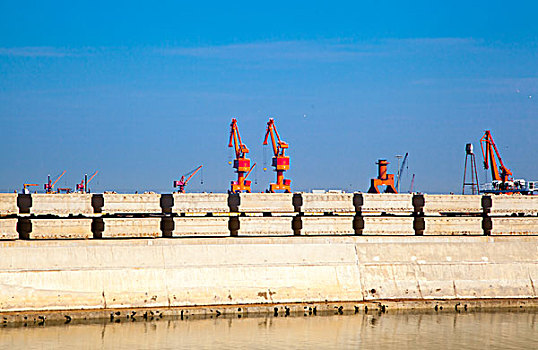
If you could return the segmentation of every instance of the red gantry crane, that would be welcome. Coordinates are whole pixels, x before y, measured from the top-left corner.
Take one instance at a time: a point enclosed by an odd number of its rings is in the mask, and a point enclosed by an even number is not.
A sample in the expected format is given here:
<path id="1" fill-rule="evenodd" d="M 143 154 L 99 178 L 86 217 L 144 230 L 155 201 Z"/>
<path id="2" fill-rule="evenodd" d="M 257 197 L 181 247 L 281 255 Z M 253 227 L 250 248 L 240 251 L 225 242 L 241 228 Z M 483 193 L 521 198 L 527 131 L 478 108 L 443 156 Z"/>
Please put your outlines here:
<path id="1" fill-rule="evenodd" d="M 195 174 L 201 169 L 203 165 L 200 165 L 200 166 L 193 170 L 181 176 L 181 177 L 179 181 L 174 181 L 172 186 L 180 188 L 179 189 L 178 193 L 185 193 L 185 187 Z"/>
<path id="2" fill-rule="evenodd" d="M 46 193 L 50 194 L 54 193 L 54 187 L 57 182 L 61 179 L 66 172 L 65 169 L 60 176 L 53 182 L 51 182 L 51 178 L 49 174 L 48 176 L 48 180 L 46 184 L 44 184 L 44 188 L 46 192 Z"/>
<path id="3" fill-rule="evenodd" d="M 284 179 L 284 172 L 289 169 L 289 157 L 285 155 L 285 150 L 289 148 L 289 145 L 285 142 L 281 140 L 276 128 L 273 118 L 270 118 L 268 122 L 264 141 L 262 145 L 267 145 L 269 136 L 271 136 L 273 151 L 274 155 L 272 159 L 272 165 L 275 169 L 277 175 L 276 179 L 276 183 L 271 183 L 268 192 L 273 193 L 281 189 L 287 193 L 291 192 L 291 179 Z"/>
<path id="4" fill-rule="evenodd" d="M 249 149 L 242 142 L 237 124 L 237 120 L 233 117 L 230 127 L 230 138 L 228 147 L 234 147 L 235 151 L 235 157 L 233 165 L 238 175 L 237 181 L 231 181 L 231 193 L 239 193 L 244 191 L 250 194 L 251 190 L 251 181 L 246 180 L 252 169 L 250 165 L 250 159 L 245 157 L 249 153 Z"/>
<path id="5" fill-rule="evenodd" d="M 76 191 L 82 193 L 88 193 L 89 191 L 88 185 L 96 175 L 97 175 L 98 171 L 94 171 L 96 172 L 88 179 L 87 174 L 84 175 L 84 179 L 83 180 L 82 179 L 80 184 L 76 184 Z"/>

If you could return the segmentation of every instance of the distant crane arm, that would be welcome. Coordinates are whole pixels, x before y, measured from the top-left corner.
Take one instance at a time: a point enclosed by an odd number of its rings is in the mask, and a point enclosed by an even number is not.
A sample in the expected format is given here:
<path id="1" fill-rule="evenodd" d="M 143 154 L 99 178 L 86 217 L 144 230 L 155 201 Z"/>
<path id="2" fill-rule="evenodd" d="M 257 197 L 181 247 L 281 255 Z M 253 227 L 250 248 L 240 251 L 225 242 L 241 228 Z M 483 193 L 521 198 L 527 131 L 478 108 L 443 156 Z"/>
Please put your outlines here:
<path id="1" fill-rule="evenodd" d="M 55 184 L 61 179 L 66 172 L 66 170 L 64 170 L 62 174 L 51 184 L 51 189 L 54 188 Z"/>
<path id="2" fill-rule="evenodd" d="M 187 184 L 192 177 L 201 169 L 203 165 L 200 165 L 200 166 L 196 168 L 196 169 L 192 171 L 189 177 L 184 181 L 184 185 L 188 185 Z"/>

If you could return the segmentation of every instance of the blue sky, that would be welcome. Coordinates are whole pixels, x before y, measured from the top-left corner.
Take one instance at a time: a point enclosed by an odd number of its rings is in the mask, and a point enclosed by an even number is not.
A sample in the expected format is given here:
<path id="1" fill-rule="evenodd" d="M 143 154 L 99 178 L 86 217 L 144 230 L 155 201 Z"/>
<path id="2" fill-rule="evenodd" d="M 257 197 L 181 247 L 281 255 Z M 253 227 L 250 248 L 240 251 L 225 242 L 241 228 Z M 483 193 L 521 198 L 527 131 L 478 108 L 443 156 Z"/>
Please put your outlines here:
<path id="1" fill-rule="evenodd" d="M 401 4 L 397 2 L 332 2 L 319 6 L 311 2 L 231 3 L 197 2 L 94 2 L 86 4 L 1 1 L 0 14 L 0 146 L 4 149 L 0 179 L 0 191 L 19 189 L 24 182 L 44 184 L 47 174 L 56 175 L 68 170 L 58 185 L 72 187 L 84 174 L 99 170 L 92 190 L 172 191 L 172 180 L 204 163 L 203 184 L 199 175 L 190 183 L 190 191 L 226 191 L 235 175 L 229 163 L 232 153 L 227 147 L 230 119 L 236 116 L 244 141 L 251 150 L 251 160 L 259 163 L 251 175 L 255 191 L 262 191 L 274 177 L 273 171 L 262 172 L 264 158 L 270 164 L 271 151 L 261 146 L 268 117 L 274 117 L 282 138 L 290 144 L 291 169 L 288 173 L 294 190 L 326 189 L 367 190 L 370 178 L 376 176 L 376 159 L 385 158 L 392 162 L 390 172 L 396 172 L 394 155 L 410 152 L 409 165 L 402 180 L 402 189 L 408 190 L 411 174 L 416 173 L 415 190 L 436 193 L 461 191 L 465 143 L 472 141 L 479 152 L 478 142 L 485 129 L 491 129 L 505 162 L 517 178 L 538 180 L 537 142 L 538 116 L 538 3 L 530 2 L 485 1 Z"/>

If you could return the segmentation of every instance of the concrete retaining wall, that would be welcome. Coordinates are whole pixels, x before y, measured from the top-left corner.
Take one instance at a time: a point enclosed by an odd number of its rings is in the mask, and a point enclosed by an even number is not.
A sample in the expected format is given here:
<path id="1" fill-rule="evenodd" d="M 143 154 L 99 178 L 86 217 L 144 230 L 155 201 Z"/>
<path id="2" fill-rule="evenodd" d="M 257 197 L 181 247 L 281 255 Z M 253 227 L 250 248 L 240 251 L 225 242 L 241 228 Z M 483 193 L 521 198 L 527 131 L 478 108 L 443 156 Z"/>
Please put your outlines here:
<path id="1" fill-rule="evenodd" d="M 146 214 L 151 213 L 161 213 L 162 210 L 160 202 L 161 196 L 160 194 L 103 194 L 103 205 L 101 210 L 103 214 L 123 214 L 144 213 Z"/>
<path id="2" fill-rule="evenodd" d="M 365 235 L 415 235 L 414 224 L 414 217 L 374 216 L 368 217 L 358 217 L 357 233 Z"/>
<path id="3" fill-rule="evenodd" d="M 94 237 L 91 230 L 92 224 L 92 219 L 52 219 L 34 218 L 32 219 L 21 219 L 19 222 L 19 230 L 20 238 L 25 239 L 86 239 Z"/>
<path id="4" fill-rule="evenodd" d="M 354 236 L 350 237 L 304 237 L 184 239 L 136 240 L 38 241 L 0 242 L 0 291 L 0 313 L 9 311 L 159 307 L 279 303 L 334 302 L 389 300 L 411 300 L 505 298 L 537 298 L 534 286 L 538 277 L 538 263 L 536 257 L 538 237 L 432 237 L 382 237 Z"/>
<path id="5" fill-rule="evenodd" d="M 14 218 L 15 219 L 0 219 L 0 240 L 7 239 L 7 240 L 18 239 L 19 235 L 17 231 L 17 223 L 18 219 Z"/>
<path id="6" fill-rule="evenodd" d="M 425 215 L 456 215 L 454 214 L 463 215 L 481 214 L 483 212 L 482 205 L 482 196 L 478 195 L 431 195 L 426 194 L 422 195 L 414 195 L 413 202 L 416 212 L 421 212 Z"/>
<path id="7" fill-rule="evenodd" d="M 17 204 L 17 194 L 15 193 L 0 193 L 0 217 L 11 215 L 19 214 L 19 210 Z"/>
<path id="8" fill-rule="evenodd" d="M 305 216 L 301 218 L 302 226 L 301 231 L 301 235 L 351 235 L 355 234 L 353 224 L 354 216 Z"/>
<path id="9" fill-rule="evenodd" d="M 321 214 L 325 213 L 342 214 L 340 213 L 346 214 L 355 213 L 355 208 L 353 202 L 353 198 L 354 194 L 346 193 L 338 194 L 340 193 L 326 193 L 322 194 L 306 193 L 300 193 L 294 197 L 294 203 L 296 210 L 308 214 Z"/>
<path id="10" fill-rule="evenodd" d="M 483 235 L 484 233 L 482 226 L 482 217 L 424 217 L 424 230 L 421 234 L 428 235 Z"/>
<path id="11" fill-rule="evenodd" d="M 241 193 L 239 194 L 231 194 L 228 199 L 231 212 L 250 213 L 261 213 L 284 214 L 294 214 L 293 198 L 293 194 L 289 193 Z"/>
<path id="12" fill-rule="evenodd" d="M 409 194 L 373 194 L 357 193 L 354 198 L 354 203 L 357 211 L 365 215 L 380 215 L 384 213 L 398 215 L 410 215 L 414 212 L 413 201 L 413 195 Z"/>
<path id="13" fill-rule="evenodd" d="M 266 236 L 289 236 L 294 234 L 292 226 L 293 218 L 288 216 L 278 217 L 263 217 L 259 216 L 257 217 L 241 217 L 237 218 L 239 221 L 239 228 L 237 232 L 237 236 L 259 236 L 257 235 Z"/>
<path id="14" fill-rule="evenodd" d="M 67 216 L 74 215 L 92 216 L 94 211 L 92 204 L 91 194 L 79 194 L 76 193 L 72 194 L 31 194 L 31 207 L 29 208 L 30 214 L 39 215 Z"/>
<path id="15" fill-rule="evenodd" d="M 228 204 L 228 195 L 226 194 L 191 193 L 175 193 L 173 196 L 173 205 L 172 212 L 177 214 L 190 213 L 200 214 L 213 213 L 226 213 L 230 211 Z"/>
<path id="16" fill-rule="evenodd" d="M 484 196 L 483 200 L 485 209 L 490 215 L 495 216 L 522 215 L 538 215 L 538 196 L 506 195 L 494 195 L 492 196 Z"/>
<path id="17" fill-rule="evenodd" d="M 229 217 L 220 217 L 179 217 L 173 218 L 174 228 L 171 235 L 172 237 L 193 236 L 230 236 L 229 225 Z"/>
<path id="18" fill-rule="evenodd" d="M 538 217 L 496 217 L 491 218 L 492 226 L 491 235 L 538 235 Z M 537 253 L 537 261 L 538 259 L 538 251 Z"/>
<path id="19" fill-rule="evenodd" d="M 94 232 L 94 235 L 98 238 L 123 238 L 128 237 L 137 238 L 141 237 L 152 238 L 161 236 L 161 218 L 103 218 L 104 228 L 103 233 Z"/>

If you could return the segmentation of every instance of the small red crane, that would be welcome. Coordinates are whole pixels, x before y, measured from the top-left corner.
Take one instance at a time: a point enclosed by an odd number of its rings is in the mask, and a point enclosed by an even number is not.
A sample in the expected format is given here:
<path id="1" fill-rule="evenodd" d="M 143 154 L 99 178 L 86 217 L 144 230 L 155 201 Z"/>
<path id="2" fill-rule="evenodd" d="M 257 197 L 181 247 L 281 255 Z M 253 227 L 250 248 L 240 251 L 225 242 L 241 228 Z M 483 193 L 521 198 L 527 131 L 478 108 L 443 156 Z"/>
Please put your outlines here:
<path id="1" fill-rule="evenodd" d="M 194 175 L 201 169 L 203 165 L 200 165 L 200 166 L 186 174 L 181 176 L 181 177 L 179 181 L 174 181 L 173 184 L 174 187 L 179 187 L 179 193 L 185 193 L 185 187 Z"/>
<path id="2" fill-rule="evenodd" d="M 87 174 L 84 175 L 84 179 L 83 180 L 82 179 L 80 184 L 76 184 L 76 191 L 82 193 L 88 193 L 89 191 L 88 185 L 97 174 L 98 172 L 97 170 L 88 180 Z"/>
<path id="3" fill-rule="evenodd" d="M 506 167 L 503 162 L 500 156 L 499 152 L 495 143 L 489 130 L 486 130 L 484 136 L 480 140 L 480 142 L 484 160 L 484 167 L 487 171 L 491 166 L 492 180 L 495 181 L 501 181 L 503 187 L 507 187 L 506 183 L 513 180 L 511 170 Z M 495 156 L 496 154 L 500 164 L 498 168 L 495 157 Z"/>
<path id="4" fill-rule="evenodd" d="M 228 147 L 234 147 L 235 151 L 235 157 L 233 165 L 238 175 L 237 181 L 231 181 L 231 193 L 239 193 L 244 191 L 250 194 L 251 190 L 251 181 L 247 180 L 246 179 L 251 170 L 250 161 L 245 155 L 249 153 L 249 149 L 242 142 L 237 124 L 237 120 L 233 117 L 230 127 L 230 138 Z"/>
<path id="5" fill-rule="evenodd" d="M 263 146 L 268 144 L 268 137 L 271 136 L 273 151 L 274 155 L 272 159 L 272 165 L 275 169 L 277 175 L 276 179 L 276 183 L 271 183 L 268 192 L 273 193 L 279 190 L 283 190 L 287 193 L 291 192 L 291 179 L 284 179 L 284 172 L 289 169 L 289 157 L 285 155 L 285 150 L 289 148 L 289 145 L 285 142 L 281 140 L 276 128 L 273 118 L 270 118 L 268 122 Z"/>
<path id="6" fill-rule="evenodd" d="M 46 184 L 44 184 L 44 188 L 47 194 L 51 194 L 54 193 L 54 187 L 55 185 L 61 178 L 66 172 L 65 169 L 62 174 L 53 182 L 51 182 L 51 178 L 49 174 L 48 176 L 48 180 Z"/>

